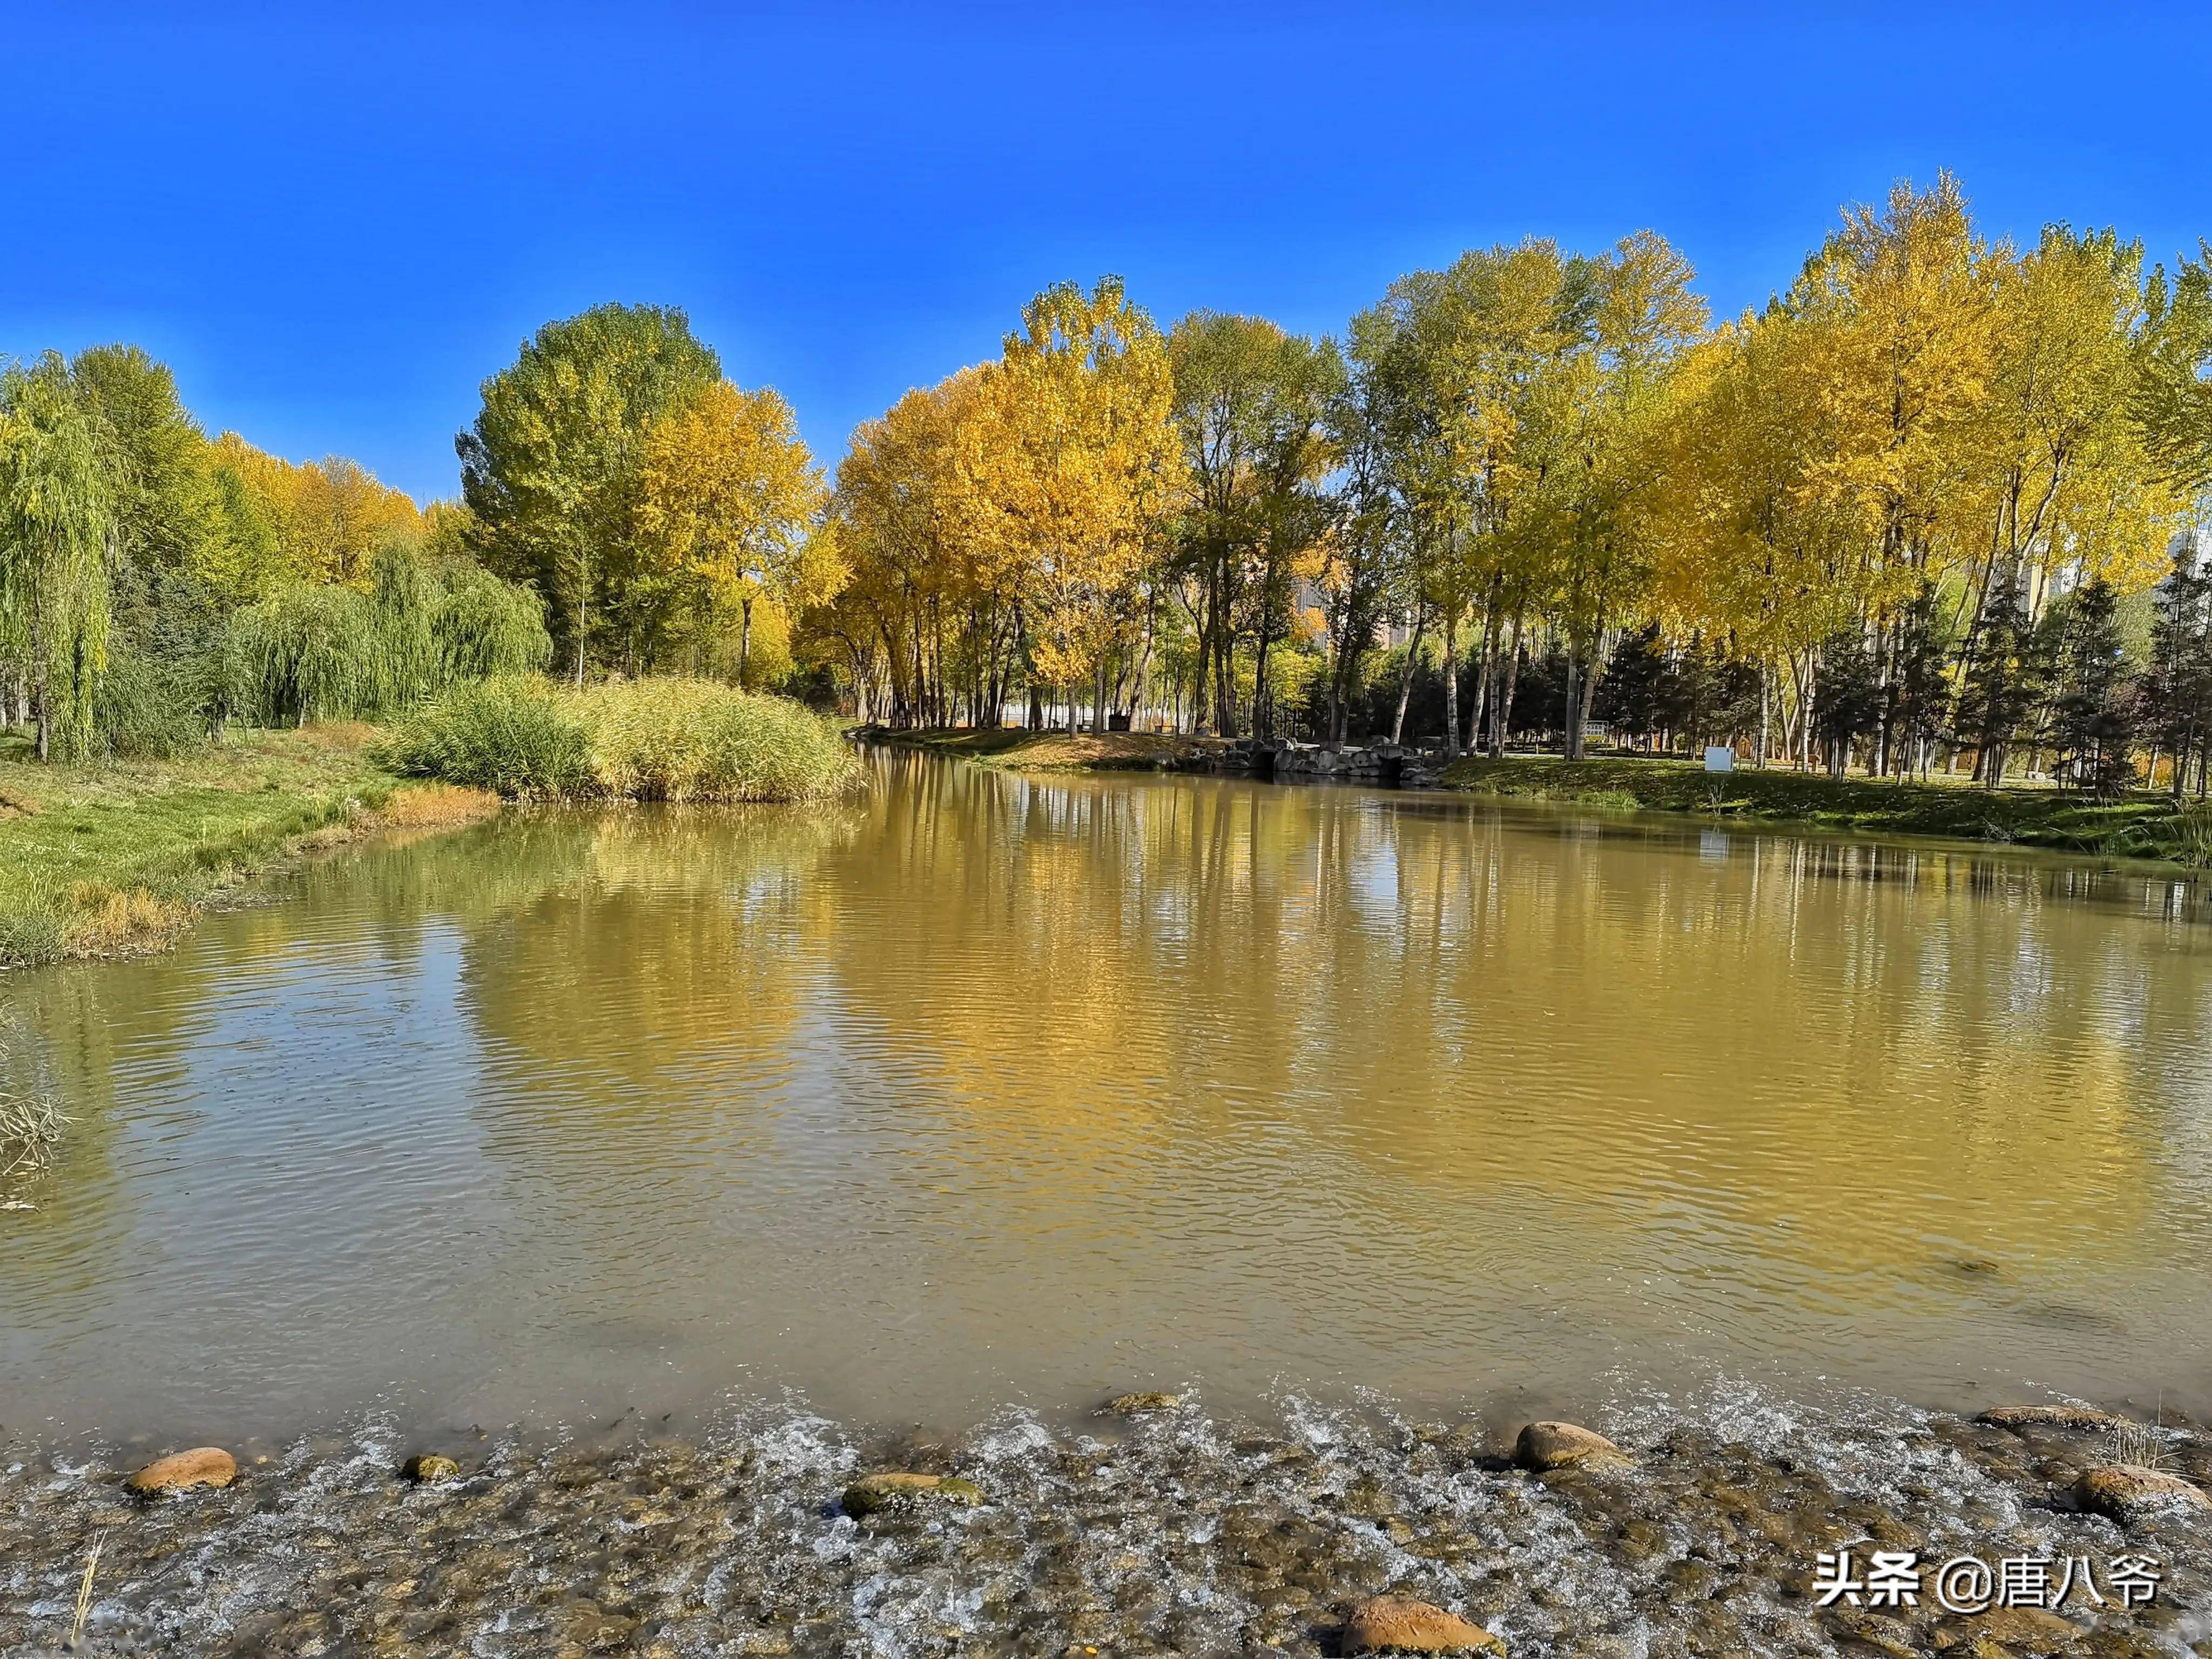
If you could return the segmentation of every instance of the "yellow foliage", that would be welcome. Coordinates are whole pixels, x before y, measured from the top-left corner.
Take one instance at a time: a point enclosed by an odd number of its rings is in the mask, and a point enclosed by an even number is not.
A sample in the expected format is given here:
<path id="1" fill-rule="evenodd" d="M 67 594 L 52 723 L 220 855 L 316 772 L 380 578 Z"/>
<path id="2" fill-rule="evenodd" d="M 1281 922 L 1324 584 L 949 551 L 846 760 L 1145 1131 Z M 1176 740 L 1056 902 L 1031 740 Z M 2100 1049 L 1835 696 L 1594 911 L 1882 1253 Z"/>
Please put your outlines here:
<path id="1" fill-rule="evenodd" d="M 816 545 L 815 532 L 828 494 L 787 403 L 773 388 L 746 394 L 725 379 L 647 430 L 644 444 L 637 519 L 659 567 L 643 576 L 674 587 L 697 629 L 711 633 L 724 618 L 738 619 L 739 681 L 749 679 L 755 604 L 764 596 L 788 609 L 828 599 L 842 586 L 842 574 L 830 543 Z"/>
<path id="2" fill-rule="evenodd" d="M 309 581 L 343 583 L 367 589 L 374 552 L 391 537 L 419 539 L 424 532 L 424 517 L 407 494 L 383 484 L 357 463 L 336 454 L 319 462 L 295 464 L 258 449 L 234 432 L 225 432 L 213 444 L 216 463 L 231 470 L 244 484 L 273 534 L 283 574 Z"/>

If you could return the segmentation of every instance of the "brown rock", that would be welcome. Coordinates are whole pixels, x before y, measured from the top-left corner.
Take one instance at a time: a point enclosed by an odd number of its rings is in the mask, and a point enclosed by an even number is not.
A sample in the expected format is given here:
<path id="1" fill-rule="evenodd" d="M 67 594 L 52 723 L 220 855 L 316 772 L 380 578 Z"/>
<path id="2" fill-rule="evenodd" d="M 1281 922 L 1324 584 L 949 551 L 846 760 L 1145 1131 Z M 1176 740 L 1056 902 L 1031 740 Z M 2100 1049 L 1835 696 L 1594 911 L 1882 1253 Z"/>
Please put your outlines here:
<path id="1" fill-rule="evenodd" d="M 890 1507 L 931 1500 L 974 1507 L 983 1502 L 981 1490 L 969 1480 L 908 1472 L 885 1472 L 866 1476 L 848 1486 L 842 1496 L 842 1506 L 848 1515 L 857 1520 Z"/>
<path id="2" fill-rule="evenodd" d="M 2212 1501 L 2197 1486 L 2178 1476 L 2136 1464 L 2112 1464 L 2091 1469 L 2080 1477 L 2075 1487 L 2076 1499 L 2085 1507 L 2125 1522 L 2144 1514 L 2162 1510 L 2212 1509 Z"/>
<path id="3" fill-rule="evenodd" d="M 1143 1392 L 1121 1395 L 1108 1401 L 1102 1409 L 1107 1414 L 1129 1416 L 1176 1409 L 1182 1402 L 1179 1395 L 1167 1393 Z"/>
<path id="4" fill-rule="evenodd" d="M 1344 1627 L 1340 1646 L 1344 1653 L 1397 1652 L 1423 1654 L 1503 1652 L 1504 1642 L 1492 1632 L 1428 1603 L 1408 1598 L 1387 1596 L 1370 1599 L 1355 1608 Z"/>
<path id="5" fill-rule="evenodd" d="M 2122 1425 L 2124 1420 L 2112 1414 L 2086 1407 L 2066 1404 L 2046 1404 L 1996 1407 L 1978 1413 L 1975 1421 L 2014 1430 L 2030 1425 L 2081 1429 L 2110 1429 Z"/>
<path id="6" fill-rule="evenodd" d="M 166 1456 L 142 1468 L 128 1480 L 127 1486 L 134 1492 L 148 1494 L 185 1490 L 203 1486 L 227 1487 L 236 1479 L 236 1462 L 230 1454 L 218 1448 L 203 1447 Z"/>
<path id="7" fill-rule="evenodd" d="M 2069 1653 L 2085 1633 L 2083 1628 L 2054 1612 L 2033 1607 L 1996 1607 L 1980 1614 L 1948 1620 L 1936 1631 L 1934 1640 L 1938 1650 L 1956 1656 L 1996 1644 L 1999 1651 L 2021 1656 L 2039 1656 Z"/>
<path id="8" fill-rule="evenodd" d="M 1632 1468 L 1632 1461 L 1615 1443 L 1599 1433 L 1574 1424 L 1540 1420 L 1524 1425 L 1516 1438 L 1513 1460 L 1523 1468 L 1541 1472 L 1573 1467 L 1591 1469 Z"/>

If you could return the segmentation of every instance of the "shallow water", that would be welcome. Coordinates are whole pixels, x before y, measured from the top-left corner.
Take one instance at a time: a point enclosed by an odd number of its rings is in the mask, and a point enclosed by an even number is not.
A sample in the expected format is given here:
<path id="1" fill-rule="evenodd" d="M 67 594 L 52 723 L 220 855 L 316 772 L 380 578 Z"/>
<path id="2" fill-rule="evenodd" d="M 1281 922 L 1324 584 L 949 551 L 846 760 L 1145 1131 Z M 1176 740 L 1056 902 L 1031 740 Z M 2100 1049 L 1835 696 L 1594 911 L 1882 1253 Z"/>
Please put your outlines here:
<path id="1" fill-rule="evenodd" d="M 1850 1387 L 1957 1407 L 2042 1390 L 2206 1409 L 2212 1314 L 2212 933 L 2202 894 L 2159 877 L 1984 851 L 1735 833 L 1407 794 L 1181 779 L 1024 779 L 902 755 L 876 758 L 870 795 L 844 808 L 525 815 L 445 838 L 362 848 L 303 873 L 271 902 L 210 919 L 168 957 L 56 969 L 1 981 L 76 1123 L 66 1162 L 0 1218 L 0 1393 L 10 1431 L 223 1436 L 383 1409 L 404 1425 L 678 1418 L 790 1389 L 843 1421 L 969 1425 L 1012 1403 L 1055 1414 L 1120 1389 L 1200 1383 L 1217 1405 L 1378 1394 L 1417 1412 L 1480 1407 L 1498 1419 L 1739 1378 L 1797 1397 Z"/>

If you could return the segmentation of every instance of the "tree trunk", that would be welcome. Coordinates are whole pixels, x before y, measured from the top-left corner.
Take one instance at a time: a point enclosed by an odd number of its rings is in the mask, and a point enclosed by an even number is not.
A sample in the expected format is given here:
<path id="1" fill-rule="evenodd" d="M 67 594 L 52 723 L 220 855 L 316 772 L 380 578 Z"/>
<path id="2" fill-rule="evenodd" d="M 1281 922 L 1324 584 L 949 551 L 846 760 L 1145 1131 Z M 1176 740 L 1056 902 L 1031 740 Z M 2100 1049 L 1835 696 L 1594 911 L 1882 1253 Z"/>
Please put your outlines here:
<path id="1" fill-rule="evenodd" d="M 34 599 L 32 647 L 33 655 L 31 690 L 36 726 L 35 750 L 38 761 L 44 763 L 51 759 L 51 727 L 49 654 L 45 641 L 46 621 L 44 604 Z"/>
<path id="2" fill-rule="evenodd" d="M 1600 682 L 1599 676 L 1593 668 L 1586 667 L 1581 677 L 1581 692 L 1578 706 L 1572 706 L 1574 743 L 1573 757 L 1578 760 L 1584 757 L 1586 751 L 1585 729 L 1588 724 L 1596 688 Z"/>
<path id="3" fill-rule="evenodd" d="M 1410 638 L 1391 730 L 1390 742 L 1395 745 L 1401 744 L 1403 739 L 1403 727 L 1410 696 L 1410 690 L 1426 622 L 1425 611 L 1417 606 L 1414 629 Z"/>
<path id="4" fill-rule="evenodd" d="M 749 595 L 741 601 L 740 653 L 738 671 L 738 682 L 740 689 L 746 689 L 749 662 L 749 646 L 750 626 L 750 616 L 753 602 L 752 598 Z"/>
<path id="5" fill-rule="evenodd" d="M 1580 681 L 1580 653 L 1577 646 L 1571 641 L 1567 653 L 1565 704 L 1563 713 L 1564 731 L 1563 757 L 1571 761 L 1581 759 Z"/>
<path id="6" fill-rule="evenodd" d="M 1503 757 L 1516 688 L 1520 664 L 1522 626 L 1522 617 L 1517 612 L 1512 620 L 1504 666 L 1504 681 L 1494 710 L 1490 757 L 1494 760 Z"/>
<path id="7" fill-rule="evenodd" d="M 1462 752 L 1459 720 L 1458 672 L 1456 646 L 1457 612 L 1455 606 L 1446 612 L 1444 622 L 1443 673 L 1446 711 L 1446 750 L 1448 756 L 1456 757 Z"/>

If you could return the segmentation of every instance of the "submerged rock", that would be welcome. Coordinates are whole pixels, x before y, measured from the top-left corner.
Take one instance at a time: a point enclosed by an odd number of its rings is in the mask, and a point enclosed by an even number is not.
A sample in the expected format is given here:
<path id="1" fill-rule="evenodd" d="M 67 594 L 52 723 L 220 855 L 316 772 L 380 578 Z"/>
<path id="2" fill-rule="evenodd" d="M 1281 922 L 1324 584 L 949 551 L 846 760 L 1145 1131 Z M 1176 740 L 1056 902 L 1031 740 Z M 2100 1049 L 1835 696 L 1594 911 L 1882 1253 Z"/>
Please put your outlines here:
<path id="1" fill-rule="evenodd" d="M 1256 1655 L 1324 1659 L 1352 1650 L 1497 1654 L 1484 1626 L 1525 1659 L 1685 1659 L 1689 1654 L 1970 1659 L 2140 1659 L 2185 1652 L 2212 1603 L 2212 1510 L 2158 1515 L 2124 1540 L 2107 1518 L 2062 1498 L 2095 1456 L 2043 1429 L 2016 1436 L 1918 1408 L 1854 1400 L 1844 1414 L 1796 1401 L 1770 1414 L 1752 1393 L 1686 1415 L 1671 1405 L 1634 1414 L 1634 1476 L 1528 1475 L 1485 1451 L 1482 1431 L 1301 1403 L 1294 1418 L 1222 1417 L 1186 1393 L 1179 1410 L 1118 1434 L 1113 1419 L 1056 1425 L 1012 1412 L 960 1435 L 856 1434 L 796 1409 L 750 1406 L 705 1441 L 618 1433 L 599 1445 L 509 1434 L 469 1449 L 464 1480 L 416 1493 L 398 1481 L 385 1431 L 295 1444 L 240 1492 L 124 1504 L 120 1475 L 27 1446 L 0 1463 L 0 1652 L 35 1651 L 62 1638 L 88 1554 L 101 1546 L 88 1645 L 103 1654 L 236 1659 L 248 1654 L 718 1655 Z M 1874 1550 L 1920 1550 L 1923 1570 L 1946 1557 L 2094 1559 L 2103 1605 L 2075 1592 L 2048 1621 L 2016 1608 L 1956 1619 L 1924 1579 L 1917 1607 L 1819 1608 L 1810 1591 L 1816 1553 L 1845 1549 L 1863 1577 Z M 2110 1564 L 2131 1553 L 2156 1559 L 2157 1600 L 2124 1605 Z M 2198 1442 L 2174 1445 L 2169 1468 L 2212 1483 L 2212 1460 Z M 1437 1612 L 1391 1618 L 1365 1604 L 1417 1596 Z"/>
<path id="2" fill-rule="evenodd" d="M 2212 1502 L 2203 1491 L 2181 1477 L 2136 1464 L 2112 1464 L 2093 1468 L 2081 1476 L 2075 1486 L 2075 1498 L 2085 1507 L 2126 1523 L 2148 1514 L 2212 1509 Z"/>
<path id="3" fill-rule="evenodd" d="M 1632 1460 L 1619 1446 L 1600 1433 L 1568 1422 L 1539 1421 L 1525 1425 L 1516 1438 L 1513 1460 L 1521 1467 L 1538 1473 L 1568 1468 L 1591 1469 L 1625 1468 L 1632 1467 Z"/>
<path id="4" fill-rule="evenodd" d="M 847 1486 L 840 1501 L 846 1514 L 857 1520 L 895 1506 L 925 1502 L 945 1503 L 972 1508 L 982 1504 L 982 1492 L 973 1482 L 957 1477 L 949 1478 L 919 1473 L 893 1471 L 869 1475 Z"/>
<path id="5" fill-rule="evenodd" d="M 180 1491 L 201 1486 L 228 1487 L 235 1480 L 237 1470 L 234 1456 L 220 1448 L 203 1447 L 170 1455 L 145 1466 L 131 1476 L 126 1485 L 134 1492 L 147 1494 Z"/>
<path id="6" fill-rule="evenodd" d="M 1121 1395 L 1108 1401 L 1102 1409 L 1107 1415 L 1128 1416 L 1174 1410 L 1182 1404 L 1180 1396 L 1173 1394 L 1157 1392 L 1142 1392 Z"/>
<path id="7" fill-rule="evenodd" d="M 1994 1407 L 1978 1413 L 1974 1420 L 1984 1424 L 2015 1430 L 2029 1426 L 2106 1430 L 2124 1425 L 2125 1420 L 2111 1413 L 2084 1406 L 2068 1404 L 2044 1404 Z"/>
<path id="8" fill-rule="evenodd" d="M 1968 1655 L 2000 1654 L 2017 1656 L 2037 1656 L 2070 1653 L 2086 1632 L 2082 1627 L 2055 1613 L 2035 1607 L 1994 1607 L 1982 1613 L 1949 1620 L 1936 1630 L 1933 1642 L 1937 1650 L 1960 1659 Z"/>
<path id="9" fill-rule="evenodd" d="M 1344 1627 L 1340 1645 L 1345 1654 L 1386 1653 L 1455 1654 L 1503 1650 L 1504 1644 L 1495 1634 L 1429 1603 L 1411 1598 L 1384 1596 L 1367 1600 L 1354 1609 Z"/>
<path id="10" fill-rule="evenodd" d="M 462 1474 L 458 1463 L 452 1458 L 435 1454 L 419 1454 L 409 1458 L 400 1471 L 404 1478 L 418 1484 L 435 1484 L 459 1480 Z"/>

